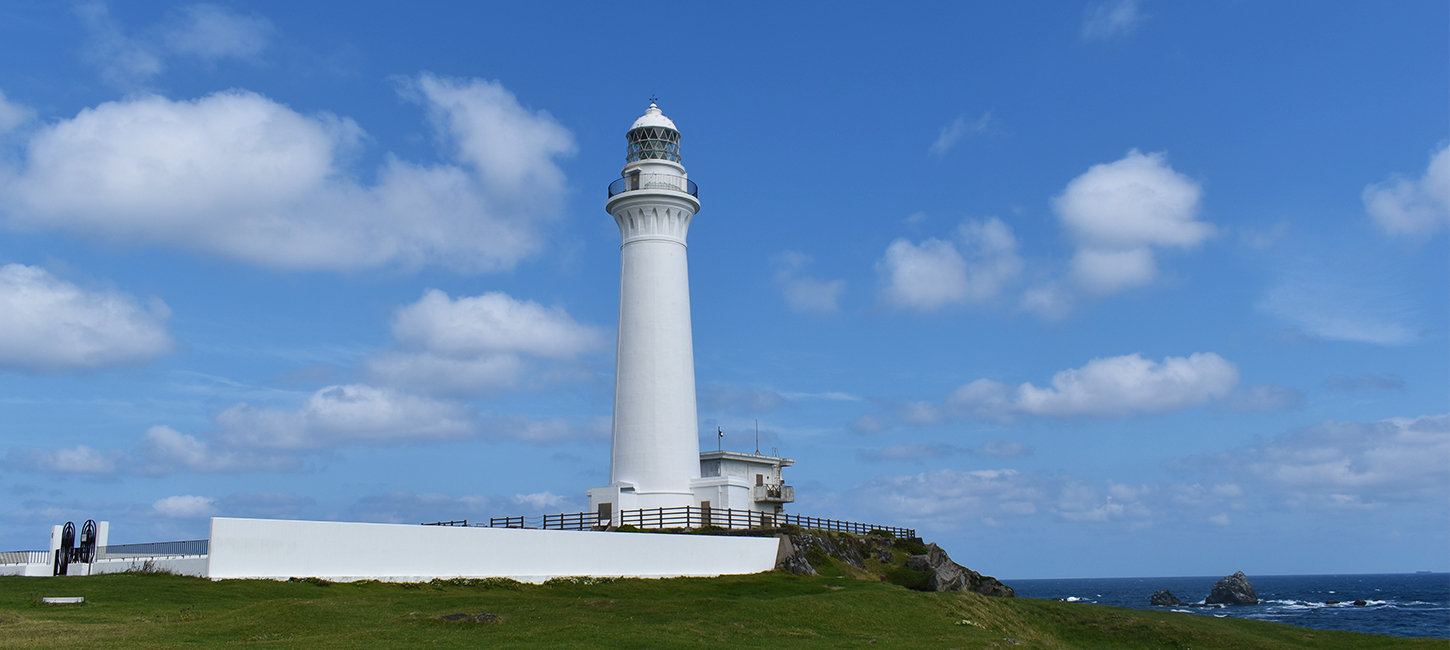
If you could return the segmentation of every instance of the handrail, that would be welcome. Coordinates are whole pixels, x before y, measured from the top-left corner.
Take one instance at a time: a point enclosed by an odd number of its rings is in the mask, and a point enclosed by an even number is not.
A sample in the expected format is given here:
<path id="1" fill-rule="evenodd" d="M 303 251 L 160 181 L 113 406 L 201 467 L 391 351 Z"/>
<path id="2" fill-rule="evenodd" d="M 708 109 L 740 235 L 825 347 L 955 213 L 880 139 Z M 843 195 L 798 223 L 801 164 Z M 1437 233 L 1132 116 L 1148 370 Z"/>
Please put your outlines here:
<path id="1" fill-rule="evenodd" d="M 0 552 L 0 565 L 33 564 L 47 564 L 51 562 L 51 555 L 50 551 L 38 550 L 30 551 L 16 551 Z"/>
<path id="2" fill-rule="evenodd" d="M 608 197 L 612 197 L 621 193 L 639 190 L 666 190 L 684 192 L 698 199 L 698 187 L 696 183 L 682 176 L 656 173 L 648 174 L 633 174 L 617 179 L 609 185 Z"/>
<path id="3" fill-rule="evenodd" d="M 97 557 L 102 559 L 120 557 L 131 558 L 153 556 L 174 556 L 205 555 L 209 554 L 209 540 L 191 540 L 183 541 L 113 545 L 97 547 Z"/>
<path id="4" fill-rule="evenodd" d="M 629 525 L 639 528 L 663 529 L 668 528 L 696 528 L 711 526 L 729 529 L 772 529 L 791 524 L 806 529 L 865 534 L 875 531 L 884 531 L 896 537 L 916 538 L 915 529 L 788 514 L 778 514 L 749 510 L 740 510 L 687 506 L 683 507 L 642 509 L 620 511 L 601 521 L 597 513 L 585 512 L 491 518 L 486 527 L 526 528 L 582 531 Z M 481 522 L 476 526 L 485 527 Z"/>

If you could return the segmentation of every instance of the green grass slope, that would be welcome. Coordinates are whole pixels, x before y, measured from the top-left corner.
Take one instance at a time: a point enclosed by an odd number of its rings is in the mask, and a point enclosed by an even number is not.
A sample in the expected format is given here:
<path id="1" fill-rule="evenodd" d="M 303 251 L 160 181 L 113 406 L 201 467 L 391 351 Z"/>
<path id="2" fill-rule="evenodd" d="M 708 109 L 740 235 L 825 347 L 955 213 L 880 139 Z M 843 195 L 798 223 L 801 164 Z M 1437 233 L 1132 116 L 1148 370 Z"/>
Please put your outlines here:
<path id="1" fill-rule="evenodd" d="M 194 648 L 198 647 L 333 648 L 689 648 L 787 648 L 891 647 L 896 648 L 1233 648 L 1237 649 L 1450 648 L 1450 641 L 1409 639 L 1303 629 L 1266 622 L 1024 599 L 989 598 L 971 593 L 924 593 L 878 581 L 796 576 L 778 572 L 710 579 L 626 580 L 557 580 L 545 585 L 522 585 L 508 581 L 437 581 L 421 584 L 284 582 L 257 580 L 211 581 L 167 575 L 142 574 L 49 578 L 0 577 L 0 648 Z M 42 596 L 85 596 L 82 605 L 42 605 Z"/>

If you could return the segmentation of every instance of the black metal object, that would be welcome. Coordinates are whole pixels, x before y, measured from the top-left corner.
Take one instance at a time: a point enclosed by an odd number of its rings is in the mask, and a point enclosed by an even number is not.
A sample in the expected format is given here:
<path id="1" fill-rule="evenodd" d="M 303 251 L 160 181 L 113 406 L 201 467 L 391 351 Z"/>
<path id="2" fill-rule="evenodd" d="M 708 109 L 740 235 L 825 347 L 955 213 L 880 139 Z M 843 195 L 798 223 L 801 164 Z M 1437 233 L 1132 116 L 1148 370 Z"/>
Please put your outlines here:
<path id="1" fill-rule="evenodd" d="M 76 551 L 75 562 L 90 563 L 94 561 L 97 541 L 97 523 L 93 520 L 87 520 L 83 525 L 81 531 L 79 548 Z"/>
<path id="2" fill-rule="evenodd" d="M 463 520 L 439 521 L 438 522 L 426 523 L 420 524 L 426 526 L 449 526 L 447 527 L 460 526 L 465 527 L 469 526 L 467 519 Z"/>
<path id="3" fill-rule="evenodd" d="M 68 566 L 74 556 L 75 526 L 73 522 L 66 522 L 63 528 L 60 543 L 60 547 L 56 550 L 53 567 L 53 576 L 63 576 L 68 574 Z"/>

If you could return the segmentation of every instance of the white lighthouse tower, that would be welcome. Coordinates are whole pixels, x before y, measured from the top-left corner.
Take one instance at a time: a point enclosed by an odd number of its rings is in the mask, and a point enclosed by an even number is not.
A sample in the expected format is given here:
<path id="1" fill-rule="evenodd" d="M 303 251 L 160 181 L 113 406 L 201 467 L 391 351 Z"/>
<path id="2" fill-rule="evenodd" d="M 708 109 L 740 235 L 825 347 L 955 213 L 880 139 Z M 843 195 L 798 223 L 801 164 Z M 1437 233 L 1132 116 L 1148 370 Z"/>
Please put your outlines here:
<path id="1" fill-rule="evenodd" d="M 606 209 L 614 218 L 622 236 L 620 304 L 610 486 L 589 489 L 590 508 L 607 518 L 611 511 L 696 506 L 691 483 L 701 475 L 686 245 L 689 223 L 700 207 L 696 185 L 688 179 L 680 154 L 680 132 L 652 101 L 645 114 L 635 121 L 627 134 L 628 146 L 622 177 L 610 185 Z"/>

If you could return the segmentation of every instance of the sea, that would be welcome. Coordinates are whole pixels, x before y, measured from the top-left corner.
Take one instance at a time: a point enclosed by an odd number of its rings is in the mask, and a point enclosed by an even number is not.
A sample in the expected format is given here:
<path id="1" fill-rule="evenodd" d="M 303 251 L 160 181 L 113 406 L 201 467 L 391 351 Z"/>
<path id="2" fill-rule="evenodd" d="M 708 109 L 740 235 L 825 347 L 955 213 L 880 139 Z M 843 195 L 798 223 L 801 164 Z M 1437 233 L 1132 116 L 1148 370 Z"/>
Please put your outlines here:
<path id="1" fill-rule="evenodd" d="M 1021 597 L 1049 599 L 1141 609 L 1171 610 L 1192 615 L 1223 617 L 1229 616 L 1279 622 L 1307 628 L 1338 630 L 1406 637 L 1450 638 L 1450 573 L 1416 573 L 1412 574 L 1387 574 L 1247 576 L 1261 604 L 1247 605 L 1191 607 L 1154 607 L 1149 604 L 1153 592 L 1166 588 L 1185 603 L 1202 603 L 1219 577 L 1122 578 L 1003 580 Z"/>

